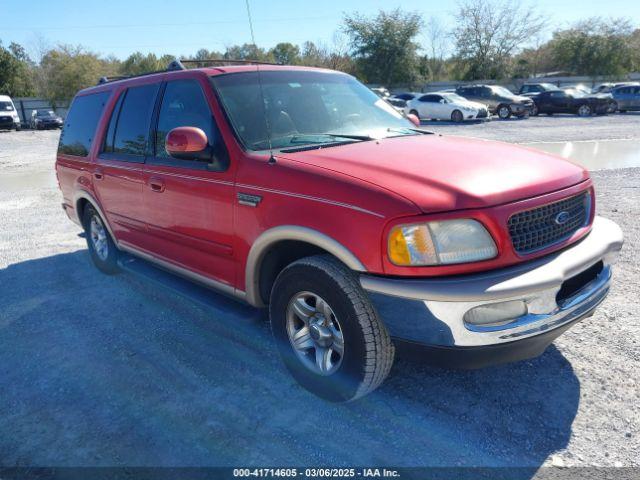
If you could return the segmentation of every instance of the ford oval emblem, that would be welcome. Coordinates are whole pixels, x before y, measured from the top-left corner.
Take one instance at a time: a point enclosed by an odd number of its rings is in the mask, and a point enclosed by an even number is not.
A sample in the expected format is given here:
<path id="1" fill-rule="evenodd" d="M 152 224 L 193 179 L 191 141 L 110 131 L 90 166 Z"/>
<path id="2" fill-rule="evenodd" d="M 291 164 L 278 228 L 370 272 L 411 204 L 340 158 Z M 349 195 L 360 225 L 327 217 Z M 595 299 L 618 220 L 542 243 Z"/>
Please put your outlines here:
<path id="1" fill-rule="evenodd" d="M 565 211 L 562 211 L 555 216 L 554 221 L 557 225 L 562 225 L 566 223 L 569 220 L 570 216 L 569 212 Z"/>

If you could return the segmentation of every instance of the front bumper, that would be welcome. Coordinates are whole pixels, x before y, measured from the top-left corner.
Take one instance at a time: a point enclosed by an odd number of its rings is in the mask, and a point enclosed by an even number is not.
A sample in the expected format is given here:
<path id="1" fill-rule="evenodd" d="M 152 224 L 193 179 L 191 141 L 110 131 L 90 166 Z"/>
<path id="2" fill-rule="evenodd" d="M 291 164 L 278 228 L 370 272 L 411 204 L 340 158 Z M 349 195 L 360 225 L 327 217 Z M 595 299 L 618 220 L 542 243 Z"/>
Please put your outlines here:
<path id="1" fill-rule="evenodd" d="M 591 231 L 584 239 L 564 250 L 530 262 L 499 270 L 470 275 L 453 276 L 444 278 L 401 279 L 362 274 L 360 280 L 386 325 L 392 337 L 417 344 L 447 348 L 479 348 L 511 343 L 515 345 L 525 339 L 545 335 L 550 343 L 555 336 L 546 334 L 557 329 L 560 334 L 573 323 L 591 314 L 596 307 L 607 295 L 611 276 L 611 268 L 623 243 L 622 231 L 614 222 L 596 216 Z M 465 322 L 465 313 L 477 306 L 507 301 L 524 301 L 528 313 L 502 324 L 479 326 Z M 569 283 L 575 287 L 568 297 L 560 297 Z M 587 273 L 594 271 L 593 275 L 580 284 L 576 285 Z"/>

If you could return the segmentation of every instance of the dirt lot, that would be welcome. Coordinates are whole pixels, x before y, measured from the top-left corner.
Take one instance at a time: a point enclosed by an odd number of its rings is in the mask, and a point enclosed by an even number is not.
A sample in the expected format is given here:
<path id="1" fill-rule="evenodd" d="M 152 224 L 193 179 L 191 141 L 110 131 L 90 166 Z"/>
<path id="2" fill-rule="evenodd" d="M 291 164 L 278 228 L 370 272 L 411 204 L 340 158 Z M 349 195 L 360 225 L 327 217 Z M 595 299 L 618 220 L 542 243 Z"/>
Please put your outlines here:
<path id="1" fill-rule="evenodd" d="M 67 220 L 60 207 L 61 198 L 51 175 L 58 132 L 0 132 L 0 465 L 117 466 L 293 465 L 494 466 L 640 466 L 640 379 L 640 264 L 638 257 L 640 202 L 640 168 L 596 172 L 598 212 L 620 223 L 627 237 L 610 295 L 594 317 L 578 324 L 535 360 L 472 372 L 445 371 L 404 360 L 397 362 L 385 386 L 368 397 L 348 405 L 330 405 L 304 392 L 285 372 L 272 345 L 264 313 L 179 282 L 167 289 L 164 277 L 152 280 L 140 275 L 103 276 L 90 263 L 79 228 Z M 617 116 L 597 118 L 592 137 L 639 134 L 640 115 L 622 129 Z M 557 128 L 537 128 L 538 118 L 517 126 L 518 142 L 559 136 Z M 510 132 L 515 121 L 463 127 L 467 133 Z M 581 119 L 565 120 L 565 135 L 586 136 Z"/>
<path id="2" fill-rule="evenodd" d="M 423 123 L 423 128 L 439 133 L 453 135 L 462 135 L 516 143 L 572 141 L 601 140 L 640 138 L 640 112 L 627 112 L 629 113 L 582 118 L 575 115 L 566 115 L 562 114 L 552 116 L 542 115 L 525 119 L 514 118 L 507 120 L 494 119 L 489 121 L 465 123 L 461 125 L 445 122 L 432 121 Z"/>

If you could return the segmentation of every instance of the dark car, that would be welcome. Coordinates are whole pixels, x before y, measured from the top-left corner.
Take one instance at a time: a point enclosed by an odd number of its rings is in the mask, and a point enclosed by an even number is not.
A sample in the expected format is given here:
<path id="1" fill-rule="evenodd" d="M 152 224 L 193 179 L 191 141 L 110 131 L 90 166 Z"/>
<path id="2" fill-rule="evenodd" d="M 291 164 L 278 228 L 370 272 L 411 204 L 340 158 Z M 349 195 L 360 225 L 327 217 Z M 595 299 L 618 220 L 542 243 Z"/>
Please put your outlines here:
<path id="1" fill-rule="evenodd" d="M 518 92 L 519 95 L 531 97 L 535 96 L 540 93 L 555 90 L 559 88 L 551 83 L 524 83 L 520 88 Z"/>
<path id="2" fill-rule="evenodd" d="M 620 112 L 624 112 L 632 110 L 640 110 L 640 85 L 628 85 L 616 88 L 611 91 L 613 98 L 616 102 Z"/>
<path id="3" fill-rule="evenodd" d="M 63 119 L 59 116 L 55 114 L 52 110 L 34 110 L 31 117 L 30 126 L 33 129 L 39 129 L 37 130 L 46 129 L 57 128 L 61 129 L 63 125 Z"/>
<path id="4" fill-rule="evenodd" d="M 422 93 L 404 92 L 402 93 L 392 95 L 392 98 L 394 98 L 406 101 L 412 100 L 417 97 L 422 95 Z"/>
<path id="5" fill-rule="evenodd" d="M 600 114 L 607 114 L 609 107 L 609 99 L 596 94 L 585 94 L 577 90 L 555 90 L 538 94 L 534 99 L 538 112 L 551 115 L 555 113 L 573 113 L 583 117 L 590 116 L 595 113 Z"/>
<path id="6" fill-rule="evenodd" d="M 492 85 L 469 85 L 457 87 L 455 93 L 469 100 L 487 105 L 488 109 L 492 114 L 496 114 L 502 119 L 506 119 L 514 115 L 518 117 L 527 117 L 532 111 L 534 104 L 530 98 L 514 94 L 504 87 Z"/>

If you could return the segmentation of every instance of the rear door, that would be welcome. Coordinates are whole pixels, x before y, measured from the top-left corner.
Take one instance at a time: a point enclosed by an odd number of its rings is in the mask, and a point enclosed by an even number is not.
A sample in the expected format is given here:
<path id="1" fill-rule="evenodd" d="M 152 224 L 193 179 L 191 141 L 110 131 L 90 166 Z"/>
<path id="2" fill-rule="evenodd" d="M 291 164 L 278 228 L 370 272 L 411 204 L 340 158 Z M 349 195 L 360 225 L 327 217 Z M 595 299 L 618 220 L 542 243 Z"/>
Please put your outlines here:
<path id="1" fill-rule="evenodd" d="M 119 95 L 111 116 L 96 163 L 94 171 L 94 184 L 101 204 L 118 240 L 127 244 L 138 246 L 145 241 L 145 227 L 143 203 L 143 168 L 149 147 L 150 124 L 160 82 L 133 86 L 119 91 Z"/>
<path id="2" fill-rule="evenodd" d="M 164 85 L 155 121 L 156 129 L 154 134 L 153 153 L 145 165 L 143 188 L 143 204 L 150 240 L 144 247 L 147 252 L 178 267 L 187 269 L 200 275 L 229 286 L 233 286 L 235 279 L 235 263 L 233 255 L 233 206 L 235 202 L 234 169 L 230 168 L 228 155 L 211 108 L 215 103 L 211 89 L 204 78 L 195 77 L 170 80 Z M 173 129 L 181 126 L 198 127 L 206 133 L 212 153 L 211 160 L 188 160 L 173 158 L 165 150 L 166 135 Z"/>

